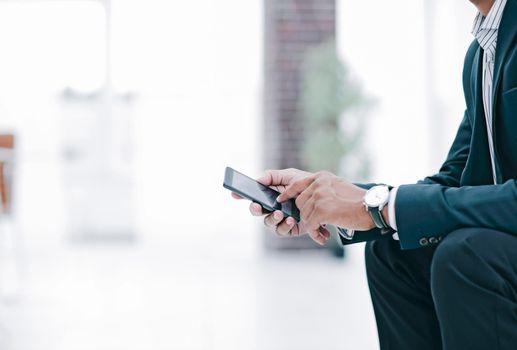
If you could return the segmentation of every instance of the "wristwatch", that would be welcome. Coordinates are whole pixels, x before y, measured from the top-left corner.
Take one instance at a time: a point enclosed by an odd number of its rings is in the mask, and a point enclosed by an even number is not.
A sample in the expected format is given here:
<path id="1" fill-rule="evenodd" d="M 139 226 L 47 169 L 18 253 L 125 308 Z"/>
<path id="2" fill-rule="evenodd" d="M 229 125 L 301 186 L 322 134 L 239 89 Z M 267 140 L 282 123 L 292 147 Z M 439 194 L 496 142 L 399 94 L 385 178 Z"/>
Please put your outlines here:
<path id="1" fill-rule="evenodd" d="M 380 229 L 382 234 L 392 233 L 393 229 L 387 224 L 383 217 L 382 212 L 383 208 L 388 204 L 389 200 L 390 188 L 386 185 L 376 185 L 368 190 L 365 195 L 363 201 L 365 208 L 370 215 L 376 227 Z"/>

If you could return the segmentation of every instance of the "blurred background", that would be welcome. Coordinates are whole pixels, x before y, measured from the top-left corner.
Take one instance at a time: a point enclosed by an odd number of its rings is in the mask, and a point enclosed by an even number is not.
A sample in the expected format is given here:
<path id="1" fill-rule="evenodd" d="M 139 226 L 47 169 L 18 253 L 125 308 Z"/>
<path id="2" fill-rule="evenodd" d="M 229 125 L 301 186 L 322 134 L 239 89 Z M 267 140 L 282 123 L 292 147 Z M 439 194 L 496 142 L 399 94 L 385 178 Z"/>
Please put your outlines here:
<path id="1" fill-rule="evenodd" d="M 376 328 L 365 277 L 362 243 L 342 250 L 336 240 L 320 250 L 308 239 L 284 240 L 264 231 L 259 220 L 249 216 L 246 202 L 234 201 L 222 186 L 224 167 L 228 165 L 254 177 L 267 168 L 297 167 L 314 170 L 329 169 L 353 181 L 385 182 L 394 185 L 413 182 L 438 170 L 463 114 L 461 69 L 475 11 L 468 1 L 430 0 L 357 1 L 347 0 L 182 1 L 146 0 L 0 0 L 0 350 L 160 349 L 378 349 Z"/>

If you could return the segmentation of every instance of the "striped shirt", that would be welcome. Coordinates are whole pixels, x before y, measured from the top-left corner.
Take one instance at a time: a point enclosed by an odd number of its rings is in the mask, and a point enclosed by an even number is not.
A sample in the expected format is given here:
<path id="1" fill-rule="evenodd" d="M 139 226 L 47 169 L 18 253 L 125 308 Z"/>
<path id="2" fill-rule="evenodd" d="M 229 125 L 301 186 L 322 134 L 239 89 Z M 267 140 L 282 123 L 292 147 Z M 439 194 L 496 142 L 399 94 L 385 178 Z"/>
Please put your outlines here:
<path id="1" fill-rule="evenodd" d="M 486 18 L 480 12 L 476 17 L 472 33 L 475 37 L 483 50 L 483 70 L 482 81 L 483 101 L 487 131 L 493 178 L 494 184 L 498 184 L 497 177 L 497 161 L 495 157 L 493 139 L 493 88 L 494 66 L 497 45 L 498 31 L 499 27 L 507 0 L 496 0 Z"/>

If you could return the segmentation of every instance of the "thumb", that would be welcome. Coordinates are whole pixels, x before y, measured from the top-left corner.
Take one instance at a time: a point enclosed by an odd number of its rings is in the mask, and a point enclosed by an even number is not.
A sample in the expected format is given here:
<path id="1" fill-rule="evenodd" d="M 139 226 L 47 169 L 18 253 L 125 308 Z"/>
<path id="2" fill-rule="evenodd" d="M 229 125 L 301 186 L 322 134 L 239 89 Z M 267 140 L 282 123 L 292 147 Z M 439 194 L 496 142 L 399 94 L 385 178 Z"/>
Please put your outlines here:
<path id="1" fill-rule="evenodd" d="M 262 176 L 257 179 L 258 182 L 266 186 L 270 186 L 289 185 L 296 172 L 291 169 L 284 169 L 282 170 L 267 170 Z"/>
<path id="2" fill-rule="evenodd" d="M 276 171 L 274 170 L 266 170 L 265 173 L 258 178 L 257 177 L 257 181 L 263 185 L 268 186 L 273 186 L 273 175 L 272 173 Z"/>

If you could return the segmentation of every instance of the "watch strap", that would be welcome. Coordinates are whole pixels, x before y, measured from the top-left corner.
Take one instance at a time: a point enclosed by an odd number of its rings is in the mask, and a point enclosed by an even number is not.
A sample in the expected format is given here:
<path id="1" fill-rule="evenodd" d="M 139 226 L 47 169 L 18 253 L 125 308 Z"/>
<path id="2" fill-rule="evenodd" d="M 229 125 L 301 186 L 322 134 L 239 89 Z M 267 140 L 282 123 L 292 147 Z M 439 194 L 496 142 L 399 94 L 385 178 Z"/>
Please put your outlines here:
<path id="1" fill-rule="evenodd" d="M 376 227 L 380 229 L 382 234 L 386 234 L 392 232 L 393 230 L 386 222 L 384 219 L 382 214 L 378 207 L 368 207 L 367 209 Z"/>

